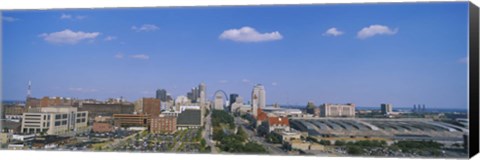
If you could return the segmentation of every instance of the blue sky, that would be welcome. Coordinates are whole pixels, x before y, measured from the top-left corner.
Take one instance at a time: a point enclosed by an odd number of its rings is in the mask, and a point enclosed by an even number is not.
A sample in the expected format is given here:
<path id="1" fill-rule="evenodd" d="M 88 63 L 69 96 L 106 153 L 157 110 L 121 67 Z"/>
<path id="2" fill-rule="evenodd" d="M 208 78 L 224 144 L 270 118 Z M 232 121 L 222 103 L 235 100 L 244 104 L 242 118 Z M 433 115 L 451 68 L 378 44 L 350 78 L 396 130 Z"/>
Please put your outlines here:
<path id="1" fill-rule="evenodd" d="M 391 103 L 398 107 L 410 107 L 414 104 L 424 104 L 433 108 L 467 108 L 467 103 L 467 3 L 411 3 L 397 4 L 280 6 L 205 7 L 148 8 L 138 9 L 100 9 L 21 11 L 2 11 L 3 39 L 3 100 L 21 100 L 25 98 L 28 80 L 32 80 L 32 93 L 33 97 L 56 96 L 103 99 L 122 96 L 131 101 L 141 97 L 153 97 L 156 88 L 164 88 L 174 96 L 183 95 L 201 82 L 206 82 L 208 96 L 212 97 L 215 90 L 222 89 L 229 93 L 238 93 L 247 101 L 255 83 L 262 83 L 266 89 L 268 103 L 293 104 L 303 105 L 310 101 L 321 103 L 355 103 L 359 106 L 378 106 L 382 103 Z"/>

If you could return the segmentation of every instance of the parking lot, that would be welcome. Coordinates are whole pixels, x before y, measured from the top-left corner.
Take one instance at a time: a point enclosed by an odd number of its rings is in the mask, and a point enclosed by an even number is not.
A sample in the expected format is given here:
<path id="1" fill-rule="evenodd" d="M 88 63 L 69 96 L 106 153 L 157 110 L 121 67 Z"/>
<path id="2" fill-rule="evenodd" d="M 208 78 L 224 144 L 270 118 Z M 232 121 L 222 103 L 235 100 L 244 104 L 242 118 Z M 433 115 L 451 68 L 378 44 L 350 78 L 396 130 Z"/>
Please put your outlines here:
<path id="1" fill-rule="evenodd" d="M 189 129 L 177 131 L 177 133 L 172 135 L 162 134 L 152 134 L 145 131 L 140 132 L 135 135 L 113 149 L 115 151 L 153 152 L 191 152 L 189 153 L 199 152 L 200 148 L 199 142 L 196 138 L 198 133 L 198 129 Z"/>

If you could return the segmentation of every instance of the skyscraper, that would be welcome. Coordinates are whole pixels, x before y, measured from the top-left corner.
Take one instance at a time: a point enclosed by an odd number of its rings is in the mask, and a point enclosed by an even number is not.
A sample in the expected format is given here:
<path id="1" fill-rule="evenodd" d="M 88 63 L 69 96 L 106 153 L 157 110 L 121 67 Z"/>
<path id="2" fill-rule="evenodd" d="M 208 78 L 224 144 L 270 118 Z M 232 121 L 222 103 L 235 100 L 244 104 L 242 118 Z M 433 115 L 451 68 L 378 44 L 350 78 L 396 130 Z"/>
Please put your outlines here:
<path id="1" fill-rule="evenodd" d="M 391 113 L 393 108 L 392 104 L 381 104 L 381 110 L 382 114 L 387 114 Z"/>
<path id="2" fill-rule="evenodd" d="M 229 100 L 229 106 L 231 106 L 234 102 L 235 104 L 236 99 L 239 95 L 234 93 L 232 93 L 231 95 L 230 93 Z"/>
<path id="3" fill-rule="evenodd" d="M 167 91 L 164 89 L 158 89 L 156 92 L 156 99 L 160 99 L 161 101 L 166 102 L 167 100 Z"/>
<path id="4" fill-rule="evenodd" d="M 214 109 L 217 110 L 223 110 L 224 108 L 224 104 L 225 106 L 223 98 L 224 94 L 222 92 L 218 92 L 215 94 L 214 105 Z"/>
<path id="5" fill-rule="evenodd" d="M 204 93 L 203 98 L 203 99 L 199 101 L 203 101 L 205 104 L 206 100 L 206 96 L 204 96 L 208 93 L 206 91 L 206 87 L 205 82 L 204 84 L 203 82 L 199 84 L 198 89 L 199 87 L 200 98 L 202 98 L 202 93 L 201 95 L 202 91 Z"/>
<path id="6" fill-rule="evenodd" d="M 257 112 L 258 108 L 264 108 L 266 105 L 266 98 L 264 86 L 260 84 L 256 84 L 253 89 L 252 94 L 251 103 L 252 101 L 252 112 L 254 117 L 256 118 L 258 113 Z"/>

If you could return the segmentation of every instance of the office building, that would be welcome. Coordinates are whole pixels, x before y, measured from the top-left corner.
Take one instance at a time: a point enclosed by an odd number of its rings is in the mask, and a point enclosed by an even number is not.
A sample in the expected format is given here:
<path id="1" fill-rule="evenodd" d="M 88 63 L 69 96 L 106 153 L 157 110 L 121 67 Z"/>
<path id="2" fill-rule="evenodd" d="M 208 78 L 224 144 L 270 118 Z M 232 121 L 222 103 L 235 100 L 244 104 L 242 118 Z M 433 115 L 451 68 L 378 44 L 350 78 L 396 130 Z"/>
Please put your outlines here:
<path id="1" fill-rule="evenodd" d="M 349 103 L 345 104 L 322 104 L 320 107 L 320 117 L 355 117 L 355 104 Z"/>
<path id="2" fill-rule="evenodd" d="M 49 135 L 70 135 L 79 133 L 83 133 L 88 131 L 87 121 L 88 117 L 88 111 L 77 111 L 77 108 L 66 106 L 64 107 L 44 107 L 39 110 L 35 111 L 30 111 L 23 114 L 22 125 L 21 129 L 22 133 L 30 133 L 38 134 L 43 133 Z"/>
<path id="3" fill-rule="evenodd" d="M 26 100 L 26 104 L 25 107 L 29 108 L 33 108 L 40 107 L 40 105 L 41 99 L 30 97 L 29 96 Z"/>
<path id="4" fill-rule="evenodd" d="M 71 98 L 59 97 L 43 97 L 40 101 L 40 107 L 60 106 L 72 106 L 73 104 L 73 100 Z"/>
<path id="5" fill-rule="evenodd" d="M 148 128 L 150 124 L 150 119 L 152 118 L 148 115 L 140 114 L 114 114 L 113 116 L 114 126 L 119 127 L 143 127 Z"/>
<path id="6" fill-rule="evenodd" d="M 239 97 L 239 95 L 234 93 L 232 94 L 230 94 L 229 97 L 229 107 L 233 106 L 231 105 L 235 103 L 237 97 Z"/>
<path id="7" fill-rule="evenodd" d="M 3 109 L 2 117 L 0 117 L 11 121 L 20 122 L 21 118 L 22 120 L 23 113 L 27 111 L 27 110 L 24 106 L 14 105 L 3 105 L 4 108 Z"/>
<path id="8" fill-rule="evenodd" d="M 159 99 L 153 98 L 141 98 L 135 102 L 135 112 L 138 114 L 144 114 L 148 115 L 152 117 L 158 117 L 160 113 L 160 111 L 161 103 Z"/>
<path id="9" fill-rule="evenodd" d="M 150 132 L 153 133 L 168 134 L 172 134 L 176 132 L 177 124 L 177 117 L 175 116 L 166 116 L 162 115 L 159 117 L 155 117 L 151 119 Z"/>
<path id="10" fill-rule="evenodd" d="M 178 96 L 175 100 L 175 106 L 177 111 L 179 110 L 180 106 L 184 106 L 189 105 L 191 104 L 191 100 L 189 99 L 185 96 Z"/>
<path id="11" fill-rule="evenodd" d="M 392 104 L 381 104 L 381 110 L 382 114 L 389 114 L 393 112 L 393 110 L 392 112 L 393 108 Z"/>
<path id="12" fill-rule="evenodd" d="M 230 112 L 239 112 L 240 106 L 241 108 L 244 104 L 243 99 L 243 97 L 238 96 L 232 104 L 230 108 Z"/>
<path id="13" fill-rule="evenodd" d="M 198 89 L 199 87 L 200 98 L 200 102 L 206 103 L 207 99 L 206 98 L 207 91 L 206 90 L 206 84 L 202 82 L 202 83 L 199 84 Z M 202 94 L 203 91 L 203 96 Z"/>
<path id="14" fill-rule="evenodd" d="M 266 98 L 264 86 L 260 84 L 256 84 L 252 91 L 251 103 L 252 101 L 252 113 L 255 118 L 256 118 L 258 113 L 257 112 L 258 108 L 264 108 L 266 105 Z"/>
<path id="15" fill-rule="evenodd" d="M 105 104 L 85 103 L 80 103 L 78 107 L 79 112 L 80 111 L 88 111 L 89 115 L 90 118 L 94 118 L 99 116 L 103 116 L 103 117 L 107 116 L 111 116 L 114 114 L 132 114 L 134 111 L 134 104 L 126 104 L 128 103 L 122 104 Z"/>
<path id="16" fill-rule="evenodd" d="M 215 110 L 224 110 L 225 103 L 224 100 L 224 94 L 222 92 L 218 92 L 215 94 L 214 105 L 215 106 L 213 106 Z"/>
<path id="17" fill-rule="evenodd" d="M 158 89 L 156 92 L 156 99 L 160 99 L 162 103 L 163 102 L 166 102 L 167 100 L 167 91 L 164 89 Z"/>
<path id="18" fill-rule="evenodd" d="M 189 128 L 198 128 L 202 126 L 202 119 L 201 110 L 197 109 L 186 109 L 182 111 L 178 114 L 177 121 L 177 129 L 181 130 Z"/>

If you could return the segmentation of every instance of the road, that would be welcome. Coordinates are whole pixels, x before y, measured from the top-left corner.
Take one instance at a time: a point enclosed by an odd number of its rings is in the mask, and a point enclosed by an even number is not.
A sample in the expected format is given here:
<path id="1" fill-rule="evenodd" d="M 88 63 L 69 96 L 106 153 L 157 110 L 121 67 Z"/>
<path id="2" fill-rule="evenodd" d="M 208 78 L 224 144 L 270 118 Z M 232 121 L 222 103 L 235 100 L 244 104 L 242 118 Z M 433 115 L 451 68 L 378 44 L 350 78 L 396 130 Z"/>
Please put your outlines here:
<path id="1" fill-rule="evenodd" d="M 283 151 L 283 150 L 279 148 L 281 146 L 277 145 L 271 144 L 265 141 L 266 140 L 262 137 L 260 137 L 256 136 L 254 132 L 246 127 L 247 125 L 248 127 L 248 123 L 247 123 L 239 117 L 235 117 L 235 125 L 237 126 L 241 126 L 243 130 L 247 133 L 251 140 L 255 141 L 260 144 L 264 146 L 270 153 L 277 155 L 286 155 L 287 153 Z"/>
<path id="2" fill-rule="evenodd" d="M 213 142 L 212 137 L 212 133 L 211 116 L 212 113 L 211 110 L 205 119 L 205 131 L 203 132 L 202 133 L 205 140 L 208 146 L 210 146 L 212 153 L 218 153 L 218 151 Z"/>

